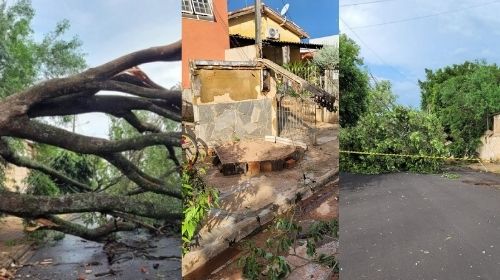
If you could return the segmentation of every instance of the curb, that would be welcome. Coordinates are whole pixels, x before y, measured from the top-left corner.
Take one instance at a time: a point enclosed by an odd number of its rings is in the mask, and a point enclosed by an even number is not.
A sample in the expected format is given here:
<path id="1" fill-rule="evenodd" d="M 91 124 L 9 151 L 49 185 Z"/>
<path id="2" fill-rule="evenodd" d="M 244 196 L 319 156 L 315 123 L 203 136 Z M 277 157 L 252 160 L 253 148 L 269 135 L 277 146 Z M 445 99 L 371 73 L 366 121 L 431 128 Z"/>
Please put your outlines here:
<path id="1" fill-rule="evenodd" d="M 182 260 L 182 275 L 183 277 L 193 272 L 201 267 L 210 260 L 226 250 L 232 244 L 240 241 L 251 234 L 259 230 L 274 219 L 275 215 L 288 211 L 294 205 L 297 200 L 304 200 L 310 197 L 321 187 L 329 183 L 338 181 L 338 166 L 336 168 L 319 177 L 315 183 L 304 187 L 300 187 L 292 192 L 284 194 L 285 198 L 281 200 L 260 209 L 255 212 L 256 214 L 250 216 L 242 219 L 233 224 L 217 229 L 218 237 L 211 242 L 203 245 L 198 249 L 190 252 L 185 255 Z M 229 213 L 226 217 L 231 217 Z"/>

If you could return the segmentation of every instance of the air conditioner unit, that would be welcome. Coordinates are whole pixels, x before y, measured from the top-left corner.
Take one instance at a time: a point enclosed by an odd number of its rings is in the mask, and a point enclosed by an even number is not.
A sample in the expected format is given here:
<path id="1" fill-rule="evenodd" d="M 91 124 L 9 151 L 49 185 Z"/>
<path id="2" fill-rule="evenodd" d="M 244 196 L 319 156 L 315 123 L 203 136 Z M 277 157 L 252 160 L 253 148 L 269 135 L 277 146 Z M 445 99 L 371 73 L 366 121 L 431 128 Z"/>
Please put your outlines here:
<path id="1" fill-rule="evenodd" d="M 267 37 L 268 39 L 272 39 L 279 40 L 280 36 L 279 31 L 277 28 L 268 28 L 267 31 Z"/>

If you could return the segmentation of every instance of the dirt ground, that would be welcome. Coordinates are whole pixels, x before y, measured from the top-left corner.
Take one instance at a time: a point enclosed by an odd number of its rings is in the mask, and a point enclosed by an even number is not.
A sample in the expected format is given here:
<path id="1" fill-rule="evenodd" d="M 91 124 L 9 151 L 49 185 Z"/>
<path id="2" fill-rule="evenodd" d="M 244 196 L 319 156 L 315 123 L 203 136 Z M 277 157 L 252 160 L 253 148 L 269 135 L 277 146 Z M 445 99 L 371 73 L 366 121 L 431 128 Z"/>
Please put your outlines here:
<path id="1" fill-rule="evenodd" d="M 326 221 L 336 218 L 338 218 L 338 199 L 339 189 L 338 184 L 326 186 L 308 199 L 303 201 L 298 204 L 295 212 L 296 222 L 306 230 L 315 221 L 321 220 Z M 238 259 L 242 256 L 241 246 L 242 242 L 235 245 L 233 251 L 235 250 L 238 253 L 232 255 L 232 257 L 222 266 L 210 275 L 206 276 L 208 280 L 236 280 L 243 279 L 242 270 L 237 264 Z M 267 239 L 272 238 L 272 231 L 265 229 L 258 233 L 245 239 L 244 241 L 253 241 L 259 247 L 264 247 Z M 333 240 L 325 239 L 317 244 L 318 248 Z M 338 275 L 334 275 L 330 278 L 334 280 L 338 279 Z M 308 279 L 316 279 L 314 278 L 308 277 Z"/>
<path id="2" fill-rule="evenodd" d="M 210 216 L 201 232 L 204 236 L 200 246 L 212 246 L 211 240 L 215 240 L 223 232 L 216 229 L 225 227 L 230 230 L 232 225 L 228 221 L 227 217 L 231 217 L 232 222 L 245 219 L 273 204 L 281 204 L 280 201 L 316 182 L 315 180 L 333 170 L 338 170 L 338 147 L 337 127 L 332 125 L 324 124 L 319 126 L 316 139 L 318 144 L 314 146 L 309 146 L 303 157 L 294 168 L 270 172 L 262 172 L 256 176 L 237 175 L 229 176 L 224 176 L 214 167 L 208 169 L 205 178 L 208 185 L 216 187 L 220 192 L 220 207 L 215 215 Z M 315 220 L 326 220 L 338 217 L 338 185 L 330 186 L 323 187 L 306 200 L 302 201 L 297 209 L 296 217 L 299 224 L 306 228 Z M 197 271 L 198 273 L 190 275 L 185 279 L 242 279 L 241 270 L 234 264 L 241 252 L 237 244 L 233 244 L 230 248 L 211 259 Z M 263 227 L 255 231 L 249 238 L 259 244 L 263 244 L 269 237 L 270 232 Z M 325 240 L 325 242 L 332 242 L 332 240 Z"/>

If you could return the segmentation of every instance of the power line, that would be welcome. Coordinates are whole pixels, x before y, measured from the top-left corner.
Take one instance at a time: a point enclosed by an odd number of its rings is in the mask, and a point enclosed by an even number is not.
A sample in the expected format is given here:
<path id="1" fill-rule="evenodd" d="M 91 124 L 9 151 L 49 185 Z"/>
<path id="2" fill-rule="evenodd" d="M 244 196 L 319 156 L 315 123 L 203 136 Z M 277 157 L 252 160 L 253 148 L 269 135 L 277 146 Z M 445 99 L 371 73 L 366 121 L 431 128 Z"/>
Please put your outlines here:
<path id="1" fill-rule="evenodd" d="M 342 17 L 339 17 L 340 19 L 344 24 L 358 39 L 362 44 L 366 47 L 379 59 L 381 63 L 392 69 L 395 73 L 396 72 L 403 77 L 408 81 L 417 85 L 418 87 L 418 84 L 416 83 L 410 78 L 402 72 L 389 64 L 379 55 L 378 54 L 375 50 L 368 45 L 355 31 L 350 27 Z"/>
<path id="2" fill-rule="evenodd" d="M 437 13 L 420 16 L 413 17 L 409 18 L 390 21 L 380 23 L 361 26 L 356 26 L 349 29 L 355 29 L 361 29 L 374 27 L 393 24 L 411 21 L 424 19 L 438 16 L 446 14 L 455 13 L 467 10 L 485 6 L 493 4 L 500 3 L 500 0 L 495 0 L 497 1 L 492 1 L 490 2 L 473 5 L 467 7 L 440 12 Z"/>
<path id="3" fill-rule="evenodd" d="M 380 3 L 385 2 L 394 1 L 396 0 L 378 0 L 376 1 L 360 2 L 356 3 L 346 4 L 340 5 L 340 7 L 346 7 L 357 6 L 371 4 Z"/>

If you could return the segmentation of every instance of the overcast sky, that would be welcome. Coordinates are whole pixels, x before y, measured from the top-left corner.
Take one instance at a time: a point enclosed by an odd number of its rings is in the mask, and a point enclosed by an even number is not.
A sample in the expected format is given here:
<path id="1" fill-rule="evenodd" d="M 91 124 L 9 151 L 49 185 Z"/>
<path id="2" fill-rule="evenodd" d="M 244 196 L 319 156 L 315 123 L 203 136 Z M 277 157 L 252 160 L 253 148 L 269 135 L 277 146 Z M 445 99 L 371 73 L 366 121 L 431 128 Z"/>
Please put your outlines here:
<path id="1" fill-rule="evenodd" d="M 154 46 L 167 44 L 179 40 L 181 36 L 181 17 L 179 0 L 84 0 L 32 0 L 36 13 L 33 23 L 33 28 L 38 39 L 44 34 L 53 30 L 57 22 L 63 19 L 69 19 L 71 26 L 68 36 L 78 35 L 83 43 L 83 50 L 87 54 L 86 59 L 89 66 L 96 66 L 133 51 Z M 181 78 L 181 63 L 170 63 L 162 62 L 146 64 L 141 67 L 154 81 L 166 87 L 170 87 L 180 82 Z M 103 114 L 87 114 L 78 119 L 78 132 L 89 135 L 106 137 L 109 123 Z"/>
<path id="2" fill-rule="evenodd" d="M 491 63 L 500 63 L 500 53 L 498 49 L 500 42 L 500 1 L 484 0 L 403 0 L 340 0 L 340 31 L 347 34 L 356 41 L 362 47 L 362 54 L 369 69 L 377 79 L 390 79 L 394 86 L 394 92 L 399 95 L 399 102 L 417 107 L 420 105 L 420 93 L 417 81 L 425 77 L 424 68 L 436 69 L 447 65 L 461 63 L 467 60 L 484 59 Z M 368 4 L 350 5 L 363 2 L 373 2 Z"/>

